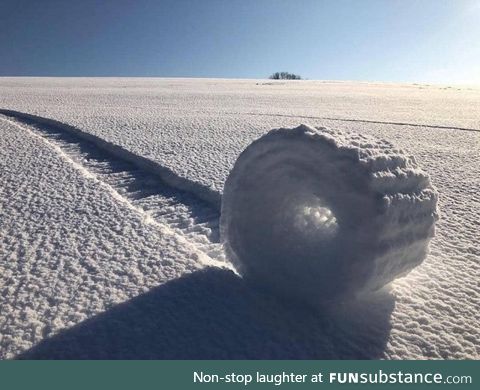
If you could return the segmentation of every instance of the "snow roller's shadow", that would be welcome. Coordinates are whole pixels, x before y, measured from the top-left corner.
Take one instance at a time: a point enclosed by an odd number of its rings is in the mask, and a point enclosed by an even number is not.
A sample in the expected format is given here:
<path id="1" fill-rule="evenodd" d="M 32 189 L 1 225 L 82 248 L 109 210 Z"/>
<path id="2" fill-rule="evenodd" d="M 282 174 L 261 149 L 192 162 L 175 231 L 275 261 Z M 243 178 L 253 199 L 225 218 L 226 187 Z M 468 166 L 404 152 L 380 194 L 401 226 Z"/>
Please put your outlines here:
<path id="1" fill-rule="evenodd" d="M 349 305 L 340 305 L 330 310 L 313 310 L 290 303 L 280 302 L 266 294 L 252 288 L 233 272 L 214 268 L 207 268 L 172 281 L 117 306 L 53 337 L 44 341 L 18 357 L 22 359 L 244 359 L 372 359 L 382 357 L 390 330 L 390 316 L 394 306 L 393 297 L 387 293 L 377 294 L 369 299 Z"/>

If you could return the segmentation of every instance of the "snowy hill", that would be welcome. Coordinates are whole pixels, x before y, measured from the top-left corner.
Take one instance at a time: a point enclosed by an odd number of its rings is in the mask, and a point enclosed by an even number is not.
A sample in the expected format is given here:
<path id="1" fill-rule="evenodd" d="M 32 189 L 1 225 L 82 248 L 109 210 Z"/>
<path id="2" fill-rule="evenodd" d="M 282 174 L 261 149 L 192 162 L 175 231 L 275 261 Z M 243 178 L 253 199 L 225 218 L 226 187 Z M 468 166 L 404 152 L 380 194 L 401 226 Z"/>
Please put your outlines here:
<path id="1" fill-rule="evenodd" d="M 480 253 L 478 248 L 480 197 L 480 89 L 443 86 L 301 81 L 283 82 L 244 80 L 0 78 L 0 357 L 189 358 L 478 358 L 480 354 L 480 288 L 478 284 Z M 438 190 L 441 216 L 428 258 L 409 275 L 394 282 L 390 289 L 367 299 L 320 312 L 280 302 L 265 292 L 256 290 L 232 272 L 218 241 L 219 206 L 225 181 L 239 154 L 255 139 L 272 128 L 297 126 L 301 123 L 351 131 L 386 139 L 415 157 Z"/>

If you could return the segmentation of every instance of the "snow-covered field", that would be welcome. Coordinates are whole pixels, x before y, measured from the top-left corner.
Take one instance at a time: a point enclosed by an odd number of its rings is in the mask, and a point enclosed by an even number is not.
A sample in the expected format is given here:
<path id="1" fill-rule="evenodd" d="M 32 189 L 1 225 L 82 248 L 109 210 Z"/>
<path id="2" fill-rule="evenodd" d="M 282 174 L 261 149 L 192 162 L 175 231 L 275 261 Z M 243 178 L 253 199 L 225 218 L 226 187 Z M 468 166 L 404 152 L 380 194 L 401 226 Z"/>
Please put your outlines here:
<path id="1" fill-rule="evenodd" d="M 1 78 L 0 85 L 0 357 L 4 358 L 27 357 L 40 358 L 431 358 L 480 358 L 480 254 L 478 243 L 480 236 L 480 89 L 469 87 L 307 81 L 281 82 L 246 80 L 43 78 Z M 226 179 L 239 154 L 255 139 L 272 128 L 297 126 L 301 123 L 370 135 L 390 141 L 416 159 L 438 190 L 441 215 L 427 260 L 405 277 L 395 281 L 389 290 L 354 303 L 318 310 L 287 303 L 249 285 L 230 270 L 217 237 L 221 197 Z"/>

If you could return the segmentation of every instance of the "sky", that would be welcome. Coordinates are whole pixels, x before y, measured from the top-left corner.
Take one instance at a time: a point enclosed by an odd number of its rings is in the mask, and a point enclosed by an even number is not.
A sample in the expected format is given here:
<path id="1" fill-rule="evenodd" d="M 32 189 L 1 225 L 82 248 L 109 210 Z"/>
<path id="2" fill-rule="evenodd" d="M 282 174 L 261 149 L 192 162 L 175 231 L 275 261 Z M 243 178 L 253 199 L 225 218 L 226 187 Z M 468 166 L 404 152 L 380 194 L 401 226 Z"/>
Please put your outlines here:
<path id="1" fill-rule="evenodd" d="M 234 0 L 81 0 L 0 0 L 0 76 L 122 76 L 264 78 L 277 71 L 290 71 L 308 79 L 469 84 L 480 84 L 480 0 Z"/>

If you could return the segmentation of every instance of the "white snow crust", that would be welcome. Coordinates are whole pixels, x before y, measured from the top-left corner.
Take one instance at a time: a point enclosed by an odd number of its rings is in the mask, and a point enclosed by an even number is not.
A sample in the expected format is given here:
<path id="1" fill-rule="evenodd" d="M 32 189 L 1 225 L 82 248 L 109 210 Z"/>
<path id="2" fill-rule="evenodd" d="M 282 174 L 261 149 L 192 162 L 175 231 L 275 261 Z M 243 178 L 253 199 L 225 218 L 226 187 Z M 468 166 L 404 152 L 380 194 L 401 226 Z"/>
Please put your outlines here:
<path id="1" fill-rule="evenodd" d="M 0 78 L 0 109 L 35 115 L 30 121 L 0 115 L 0 348 L 2 357 L 219 358 L 321 358 L 454 359 L 479 358 L 480 310 L 480 253 L 478 249 L 480 197 L 480 90 L 475 88 L 422 85 L 299 81 L 286 83 L 255 80 L 227 80 L 60 78 Z M 232 272 L 204 266 L 224 262 L 219 246 L 216 223 L 224 184 L 239 155 L 252 142 L 273 128 L 296 127 L 301 123 L 385 139 L 418 159 L 418 164 L 438 190 L 441 214 L 427 259 L 405 277 L 393 281 L 389 290 L 355 303 L 342 305 L 327 313 L 287 306 L 250 287 Z M 298 226 L 330 222 L 334 232 L 335 220 L 316 203 L 304 209 L 296 221 Z M 97 157 L 81 151 L 86 140 L 102 150 Z M 385 192 L 397 178 L 390 174 L 379 177 Z M 401 198 L 392 199 L 407 210 L 414 205 Z M 10 124 L 10 120 L 18 120 L 22 128 Z"/>

